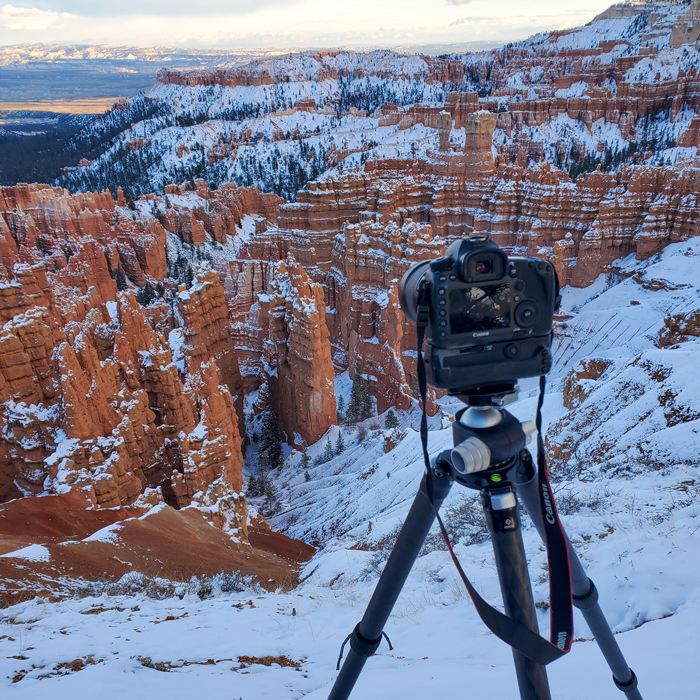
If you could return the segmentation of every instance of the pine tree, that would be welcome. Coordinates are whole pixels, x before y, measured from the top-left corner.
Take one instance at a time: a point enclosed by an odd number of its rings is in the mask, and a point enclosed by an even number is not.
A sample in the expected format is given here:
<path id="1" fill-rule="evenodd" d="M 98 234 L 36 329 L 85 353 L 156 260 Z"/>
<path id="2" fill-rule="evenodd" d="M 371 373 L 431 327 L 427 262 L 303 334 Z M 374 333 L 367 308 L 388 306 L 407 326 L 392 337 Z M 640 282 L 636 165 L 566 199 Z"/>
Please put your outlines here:
<path id="1" fill-rule="evenodd" d="M 345 408 L 344 397 L 341 395 L 338 400 L 337 411 L 337 424 L 342 425 L 345 420 Z"/>
<path id="2" fill-rule="evenodd" d="M 125 291 L 128 287 L 127 281 L 125 276 L 121 269 L 117 267 L 115 275 L 116 286 L 118 291 Z"/>
<path id="3" fill-rule="evenodd" d="M 310 481 L 310 476 L 308 471 L 311 461 L 311 459 L 308 453 L 308 444 L 304 440 L 301 449 L 301 465 L 304 471 L 305 481 Z"/>
<path id="4" fill-rule="evenodd" d="M 264 406 L 262 428 L 260 438 L 260 451 L 266 454 L 270 469 L 274 469 L 280 466 L 283 462 L 282 439 L 278 416 L 274 407 L 272 391 L 268 384 L 263 390 L 263 398 Z"/>
<path id="5" fill-rule="evenodd" d="M 350 398 L 346 414 L 346 418 L 348 422 L 357 422 L 362 419 L 361 415 L 362 411 L 362 399 L 364 380 L 361 369 L 361 366 L 358 360 L 355 367 L 355 374 L 351 389 Z"/>
<path id="6" fill-rule="evenodd" d="M 398 420 L 396 416 L 391 409 L 389 410 L 386 416 L 385 421 L 385 429 L 393 429 L 398 427 Z"/>
<path id="7" fill-rule="evenodd" d="M 322 458 L 322 463 L 328 462 L 334 458 L 334 453 L 330 438 L 329 436 Z"/>
<path id="8" fill-rule="evenodd" d="M 277 493 L 273 483 L 268 479 L 265 484 L 263 492 L 264 497 L 263 507 L 265 515 L 273 515 L 279 508 L 279 502 L 277 498 Z"/>
<path id="9" fill-rule="evenodd" d="M 185 284 L 188 289 L 193 285 L 194 280 L 194 276 L 193 271 L 191 265 L 188 264 L 184 276 L 184 280 Z"/>
<path id="10" fill-rule="evenodd" d="M 136 293 L 136 298 L 139 303 L 144 307 L 149 305 L 153 299 L 157 296 L 153 288 L 148 281 L 145 286 Z"/>
<path id="11" fill-rule="evenodd" d="M 361 388 L 361 401 L 360 408 L 362 421 L 372 416 L 374 412 L 372 397 L 372 386 L 370 378 L 363 378 Z"/>
<path id="12" fill-rule="evenodd" d="M 335 453 L 337 455 L 339 455 L 344 451 L 345 447 L 341 432 L 339 430 L 337 441 L 336 440 Z"/>

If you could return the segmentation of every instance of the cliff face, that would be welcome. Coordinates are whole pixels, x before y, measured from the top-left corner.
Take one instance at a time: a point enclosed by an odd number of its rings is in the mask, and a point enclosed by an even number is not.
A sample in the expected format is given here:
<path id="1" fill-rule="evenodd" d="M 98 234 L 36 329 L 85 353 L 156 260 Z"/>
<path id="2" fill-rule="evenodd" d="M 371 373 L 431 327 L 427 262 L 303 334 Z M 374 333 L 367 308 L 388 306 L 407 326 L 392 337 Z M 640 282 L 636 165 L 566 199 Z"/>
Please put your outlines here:
<path id="1" fill-rule="evenodd" d="M 400 225 L 394 221 L 388 224 L 366 222 L 346 225 L 342 235 L 336 238 L 333 254 L 333 266 L 329 280 L 329 299 L 334 319 L 332 339 L 336 365 L 350 368 L 353 377 L 357 362 L 365 372 L 376 379 L 373 387 L 379 413 L 390 407 L 409 408 L 415 395 L 415 353 L 416 341 L 415 326 L 406 319 L 398 304 L 398 281 L 412 264 L 418 261 L 438 257 L 444 253 L 444 241 L 434 236 L 430 226 L 409 220 Z"/>
<path id="2" fill-rule="evenodd" d="M 183 323 L 182 329 L 183 351 L 185 370 L 188 375 L 199 373 L 203 365 L 213 362 L 217 370 L 222 383 L 226 385 L 234 401 L 236 415 L 238 416 L 238 427 L 241 434 L 245 432 L 243 409 L 243 387 L 236 349 L 233 342 L 231 325 L 223 288 L 219 281 L 219 275 L 210 269 L 203 269 L 194 279 L 192 288 L 179 291 L 176 301 L 179 316 Z"/>
<path id="3" fill-rule="evenodd" d="M 325 321 L 326 313 L 323 290 L 320 285 L 311 282 L 301 265 L 290 256 L 275 265 L 269 299 L 269 337 L 265 344 L 264 358 L 267 365 L 274 396 L 278 404 L 278 414 L 289 441 L 298 445 L 304 440 L 310 444 L 319 440 L 336 420 L 336 405 L 329 333 Z"/>
<path id="4" fill-rule="evenodd" d="M 179 507 L 191 503 L 196 493 L 202 505 L 214 506 L 211 490 L 221 483 L 228 497 L 241 491 L 241 444 L 235 411 L 228 388 L 221 384 L 213 361 L 188 371 L 186 382 L 181 379 L 165 339 L 153 331 L 131 291 L 117 295 L 115 319 L 96 307 L 81 324 L 74 321 L 61 329 L 48 308 L 37 307 L 16 316 L 5 325 L 3 339 L 7 351 L 0 360 L 5 377 L 2 420 L 6 437 L 2 444 L 3 473 L 7 478 L 0 487 L 4 497 L 74 488 L 84 491 L 99 508 L 132 504 L 149 488 L 160 487 L 161 492 L 151 492 L 147 499 L 163 499 Z M 237 516 L 243 516 L 242 501 Z"/>
<path id="5" fill-rule="evenodd" d="M 0 499 L 79 489 L 99 508 L 164 501 L 174 506 L 198 505 L 219 526 L 245 529 L 245 502 L 242 496 L 242 387 L 236 354 L 230 342 L 231 326 L 219 275 L 205 266 L 194 273 L 189 290 L 163 289 L 164 300 L 143 309 L 131 290 L 118 292 L 117 284 L 157 283 L 167 272 L 166 230 L 155 217 L 118 206 L 109 194 L 72 196 L 62 190 L 38 185 L 1 189 L 3 235 L 7 250 L 0 276 L 0 317 L 4 323 L 0 336 L 0 418 L 4 434 L 0 446 Z M 243 216 L 232 206 L 229 217 Z"/>

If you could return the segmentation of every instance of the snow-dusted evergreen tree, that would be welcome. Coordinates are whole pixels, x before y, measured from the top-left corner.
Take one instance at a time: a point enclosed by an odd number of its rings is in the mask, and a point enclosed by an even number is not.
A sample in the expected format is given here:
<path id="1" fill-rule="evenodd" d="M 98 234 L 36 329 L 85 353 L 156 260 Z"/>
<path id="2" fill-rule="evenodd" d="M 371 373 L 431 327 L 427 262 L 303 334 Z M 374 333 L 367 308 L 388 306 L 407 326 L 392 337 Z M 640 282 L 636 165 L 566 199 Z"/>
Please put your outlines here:
<path id="1" fill-rule="evenodd" d="M 311 463 L 311 459 L 308 450 L 308 444 L 304 440 L 301 447 L 301 465 L 304 471 L 305 481 L 310 481 L 310 475 L 308 469 Z"/>
<path id="2" fill-rule="evenodd" d="M 333 459 L 335 455 L 333 449 L 330 438 L 329 436 L 328 438 L 324 452 L 322 456 L 321 463 L 325 463 Z"/>
<path id="3" fill-rule="evenodd" d="M 358 360 L 355 367 L 355 374 L 352 385 L 349 404 L 346 414 L 346 418 L 348 422 L 357 422 L 370 417 L 373 413 L 373 406 L 371 392 L 371 381 L 363 375 L 361 366 Z"/>
<path id="4" fill-rule="evenodd" d="M 345 445 L 342 436 L 342 434 L 339 430 L 337 441 L 336 440 L 335 453 L 336 455 L 340 455 L 344 450 L 345 449 Z"/>
<path id="5" fill-rule="evenodd" d="M 147 306 L 155 299 L 156 295 L 155 291 L 149 282 L 146 282 L 143 288 L 136 292 L 136 298 L 139 303 L 143 306 Z"/>
<path id="6" fill-rule="evenodd" d="M 372 399 L 372 385 L 371 380 L 367 377 L 362 378 L 361 397 L 361 419 L 363 420 L 374 415 L 374 405 Z"/>
<path id="7" fill-rule="evenodd" d="M 125 276 L 121 269 L 122 268 L 117 268 L 114 277 L 118 291 L 125 291 L 128 287 L 127 281 Z"/>
<path id="8" fill-rule="evenodd" d="M 337 410 L 337 424 L 342 425 L 345 420 L 345 405 L 344 398 L 341 394 L 338 399 Z"/>
<path id="9" fill-rule="evenodd" d="M 262 426 L 260 438 L 260 452 L 265 453 L 268 463 L 270 469 L 278 468 L 283 463 L 282 438 L 278 416 L 274 406 L 272 391 L 269 384 L 265 384 L 261 389 L 264 408 L 262 416 Z"/>
<path id="10" fill-rule="evenodd" d="M 389 410 L 386 416 L 385 421 L 385 429 L 393 429 L 398 427 L 398 420 L 396 416 L 392 410 Z"/>

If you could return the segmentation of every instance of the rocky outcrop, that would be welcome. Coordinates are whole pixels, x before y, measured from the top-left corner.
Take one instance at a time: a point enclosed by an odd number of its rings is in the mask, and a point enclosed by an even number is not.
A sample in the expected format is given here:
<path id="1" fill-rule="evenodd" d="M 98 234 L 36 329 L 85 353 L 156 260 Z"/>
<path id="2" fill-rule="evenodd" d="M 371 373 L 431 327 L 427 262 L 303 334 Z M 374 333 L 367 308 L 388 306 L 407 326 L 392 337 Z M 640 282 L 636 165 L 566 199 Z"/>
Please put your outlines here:
<path id="1" fill-rule="evenodd" d="M 687 13 L 679 17 L 674 24 L 670 39 L 670 46 L 676 48 L 685 44 L 689 44 L 697 42 L 700 38 L 700 2 L 697 0 L 691 0 L 689 9 Z"/>
<path id="2" fill-rule="evenodd" d="M 225 379 L 236 385 L 236 363 L 222 349 L 228 322 L 221 288 L 214 273 L 199 278 L 201 307 L 212 315 L 205 324 L 183 304 L 192 343 L 189 367 L 180 374 L 164 336 L 153 330 L 132 291 L 116 293 L 108 274 L 101 290 L 92 285 L 87 291 L 96 302 L 76 317 L 64 314 L 69 305 L 45 285 L 46 276 L 27 266 L 15 265 L 4 299 L 5 324 L 0 335 L 0 419 L 4 434 L 0 446 L 0 496 L 3 500 L 21 495 L 79 489 L 99 508 L 133 504 L 146 492 L 151 503 L 161 499 L 179 508 L 193 503 L 203 508 L 218 525 L 245 530 L 245 503 L 241 496 L 242 453 L 238 419 L 230 391 L 217 374 L 217 360 L 228 375 Z M 83 283 L 76 273 L 74 286 L 62 286 L 79 297 Z M 103 300 L 105 296 L 116 296 L 109 311 Z M 74 269 L 88 271 L 84 261 Z M 91 279 L 100 280 L 97 269 Z M 210 351 L 206 362 L 200 355 Z"/>
<path id="3" fill-rule="evenodd" d="M 185 370 L 187 374 L 197 374 L 203 365 L 212 361 L 216 367 L 221 382 L 225 384 L 234 400 L 235 410 L 239 420 L 238 427 L 241 434 L 245 432 L 243 409 L 243 389 L 236 348 L 233 342 L 231 325 L 223 288 L 220 283 L 218 274 L 205 266 L 198 271 L 190 288 L 181 290 L 177 296 L 178 313 L 183 323 L 184 343 L 182 347 L 184 358 Z"/>
<path id="4" fill-rule="evenodd" d="M 691 337 L 700 337 L 700 313 L 694 312 L 690 314 L 675 314 L 664 319 L 664 327 L 660 330 L 658 343 L 659 347 L 666 347 L 687 341 Z"/>
<path id="5" fill-rule="evenodd" d="M 329 299 L 335 320 L 332 338 L 336 365 L 350 370 L 353 377 L 357 363 L 373 380 L 373 392 L 377 400 L 378 411 L 383 412 L 390 407 L 409 408 L 416 392 L 415 327 L 406 319 L 398 304 L 398 282 L 408 268 L 417 261 L 438 257 L 444 253 L 444 242 L 434 235 L 430 226 L 408 220 L 401 225 L 396 222 L 348 224 L 342 235 L 337 237 L 333 255 L 333 267 L 329 282 Z"/>
<path id="6" fill-rule="evenodd" d="M 292 256 L 275 265 L 269 300 L 269 338 L 266 343 L 264 357 L 281 424 L 291 443 L 300 445 L 303 440 L 310 444 L 319 440 L 336 421 L 336 404 L 329 334 L 325 321 L 326 311 L 322 286 L 310 281 L 303 268 Z"/>

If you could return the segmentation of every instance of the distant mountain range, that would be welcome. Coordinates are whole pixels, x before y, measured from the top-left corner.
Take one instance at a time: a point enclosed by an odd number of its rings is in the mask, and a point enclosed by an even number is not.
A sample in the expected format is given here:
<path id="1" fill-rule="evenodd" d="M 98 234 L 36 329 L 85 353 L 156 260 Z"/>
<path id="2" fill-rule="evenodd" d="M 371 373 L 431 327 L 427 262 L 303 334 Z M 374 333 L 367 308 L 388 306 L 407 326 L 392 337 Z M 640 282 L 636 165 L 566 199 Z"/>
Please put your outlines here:
<path id="1" fill-rule="evenodd" d="M 279 56 L 291 52 L 283 47 L 278 49 L 191 49 L 160 47 L 117 47 L 102 45 L 23 44 L 0 47 L 0 104 L 42 100 L 65 100 L 106 97 L 121 97 L 131 95 L 154 84 L 157 71 L 164 67 L 172 69 L 198 69 L 233 68 L 257 59 Z M 459 51 L 481 50 L 493 47 L 493 43 L 473 42 L 459 45 L 415 45 L 398 47 L 399 51 L 434 55 Z"/>
<path id="2" fill-rule="evenodd" d="M 152 48 L 73 45 L 22 44 L 13 46 L 0 47 L 0 102 L 14 102 L 44 100 L 59 100 L 102 97 L 118 97 L 131 95 L 154 84 L 157 71 L 164 67 L 181 69 L 228 68 L 243 64 L 255 59 L 274 56 L 285 52 L 281 50 L 228 50 Z"/>

